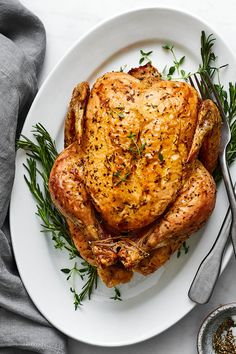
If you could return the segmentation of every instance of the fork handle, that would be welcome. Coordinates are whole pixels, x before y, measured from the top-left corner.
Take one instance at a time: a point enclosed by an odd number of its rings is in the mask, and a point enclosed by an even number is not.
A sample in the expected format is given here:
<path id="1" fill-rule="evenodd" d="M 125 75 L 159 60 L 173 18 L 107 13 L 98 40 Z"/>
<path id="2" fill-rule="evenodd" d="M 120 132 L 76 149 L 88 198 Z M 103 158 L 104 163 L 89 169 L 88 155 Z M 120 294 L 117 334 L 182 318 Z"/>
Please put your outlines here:
<path id="1" fill-rule="evenodd" d="M 219 161 L 225 186 L 228 197 L 232 215 L 232 221 L 231 238 L 234 250 L 234 253 L 236 257 L 236 199 L 235 195 L 232 181 L 231 176 L 229 170 L 228 164 L 226 158 L 226 154 L 224 150 L 224 154 L 220 154 Z"/>
<path id="2" fill-rule="evenodd" d="M 231 211 L 229 207 L 228 210 L 220 230 L 216 239 L 211 249 L 201 263 L 197 271 L 189 290 L 188 295 L 191 300 L 199 304 L 203 304 L 208 302 L 211 296 L 213 291 L 220 272 L 221 267 L 222 259 L 229 237 L 231 226 Z"/>

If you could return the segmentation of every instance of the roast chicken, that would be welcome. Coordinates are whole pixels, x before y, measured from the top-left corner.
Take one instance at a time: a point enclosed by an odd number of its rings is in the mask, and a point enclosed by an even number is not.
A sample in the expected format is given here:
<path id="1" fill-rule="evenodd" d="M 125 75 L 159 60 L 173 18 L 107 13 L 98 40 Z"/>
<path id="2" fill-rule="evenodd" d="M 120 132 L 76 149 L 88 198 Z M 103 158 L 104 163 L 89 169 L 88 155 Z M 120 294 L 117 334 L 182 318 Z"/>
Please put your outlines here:
<path id="1" fill-rule="evenodd" d="M 91 264 L 97 266 L 100 277 L 108 287 L 130 281 L 134 271 L 147 275 L 153 272 L 166 262 L 190 235 L 202 227 L 211 214 L 215 204 L 216 187 L 211 174 L 217 163 L 220 140 L 221 118 L 216 106 L 210 99 L 202 101 L 195 89 L 185 82 L 163 80 L 157 69 L 149 64 L 131 70 L 127 73 L 121 72 L 109 72 L 97 79 L 91 91 L 87 82 L 80 83 L 74 88 L 65 123 L 65 148 L 57 158 L 51 172 L 49 186 L 52 199 L 56 207 L 66 218 L 71 236 L 82 257 Z"/>

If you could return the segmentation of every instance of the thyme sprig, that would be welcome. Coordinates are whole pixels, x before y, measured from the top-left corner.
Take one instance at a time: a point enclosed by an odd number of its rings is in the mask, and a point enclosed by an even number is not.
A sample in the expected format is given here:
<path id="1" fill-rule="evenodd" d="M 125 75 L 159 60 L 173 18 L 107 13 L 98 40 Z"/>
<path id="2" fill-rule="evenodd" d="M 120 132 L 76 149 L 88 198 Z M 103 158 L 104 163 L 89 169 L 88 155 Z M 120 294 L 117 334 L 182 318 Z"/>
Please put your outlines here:
<path id="1" fill-rule="evenodd" d="M 163 49 L 170 52 L 172 54 L 173 58 L 173 65 L 169 67 L 168 71 L 167 73 L 167 68 L 166 66 L 162 72 L 162 77 L 167 79 L 168 80 L 173 80 L 171 79 L 180 80 L 187 80 L 191 74 L 190 72 L 188 73 L 184 72 L 186 71 L 180 68 L 184 64 L 185 60 L 185 56 L 183 56 L 179 59 L 177 59 L 177 57 L 175 53 L 174 46 L 173 44 L 166 44 L 162 46 Z M 175 78 L 172 76 L 176 73 L 177 73 L 178 77 L 176 78 Z"/>
<path id="2" fill-rule="evenodd" d="M 125 68 L 126 70 L 127 64 L 122 65 L 124 66 L 120 66 L 120 70 L 118 71 L 123 72 L 124 72 Z"/>
<path id="3" fill-rule="evenodd" d="M 84 267 L 78 269 L 76 261 L 73 267 L 74 268 L 68 269 L 70 268 L 65 268 L 61 269 L 62 272 L 67 275 L 67 276 L 66 280 L 69 281 L 72 277 L 72 282 L 73 284 L 71 288 L 70 286 L 70 290 L 73 295 L 75 310 L 77 310 L 78 306 L 81 306 L 84 299 L 87 295 L 90 300 L 90 298 L 93 290 L 97 288 L 97 278 L 96 274 L 92 274 L 96 271 L 95 267 L 93 267 L 86 262 L 85 261 L 80 264 Z M 82 290 L 78 295 L 75 285 L 75 278 L 78 274 L 83 281 L 85 277 L 89 278 L 85 284 L 82 289 Z"/>
<path id="4" fill-rule="evenodd" d="M 113 185 L 117 186 L 121 183 L 126 181 L 130 174 L 130 172 L 127 172 L 123 175 L 122 175 L 120 170 L 116 171 L 118 172 L 113 173 L 114 178 L 115 177 L 119 179 L 115 182 L 115 184 Z"/>
<path id="5" fill-rule="evenodd" d="M 141 49 L 140 51 L 141 57 L 139 61 L 139 65 L 143 64 L 145 61 L 147 65 L 149 63 L 151 64 L 152 62 L 150 58 L 150 56 L 153 52 L 154 51 L 145 52 Z"/>
<path id="6" fill-rule="evenodd" d="M 24 178 L 31 193 L 36 201 L 37 214 L 41 220 L 42 232 L 51 234 L 55 249 L 65 249 L 69 254 L 69 258 L 81 257 L 72 240 L 69 234 L 66 222 L 63 216 L 57 210 L 52 202 L 48 186 L 48 182 L 51 170 L 58 153 L 54 142 L 45 128 L 39 123 L 34 126 L 32 131 L 35 141 L 31 140 L 23 135 L 17 143 L 17 148 L 25 150 L 28 157 L 24 166 L 27 172 L 27 176 L 24 174 Z M 74 296 L 75 310 L 82 302 L 86 296 L 90 298 L 92 291 L 96 286 L 97 282 L 97 269 L 86 262 L 82 262 L 83 268 L 79 269 L 77 267 L 77 262 L 71 270 L 64 269 L 63 273 L 68 274 L 69 280 L 72 275 L 79 274 L 81 279 L 88 278 L 79 295 L 73 286 L 72 288 Z"/>
<path id="7" fill-rule="evenodd" d="M 91 299 L 92 292 L 97 288 L 97 271 L 96 267 L 92 266 L 88 263 L 84 261 L 80 264 L 84 267 L 82 268 L 77 268 L 76 264 L 72 269 L 61 269 L 64 273 L 69 274 L 67 278 L 68 281 L 72 275 L 78 274 L 81 278 L 82 280 L 86 279 L 86 283 L 84 284 L 80 293 L 76 292 L 75 282 L 73 278 L 73 285 L 74 286 L 70 287 L 70 290 L 73 295 L 75 310 L 77 310 L 77 308 L 83 304 L 83 300 L 86 298 Z"/>
<path id="8" fill-rule="evenodd" d="M 64 268 L 60 270 L 65 274 L 67 274 L 67 276 L 66 280 L 68 280 L 73 276 L 76 274 L 78 274 L 81 278 L 83 281 L 84 273 L 86 270 L 82 268 L 83 269 L 79 269 L 77 266 L 77 262 L 76 261 L 73 267 L 74 268 L 68 269 L 70 268 Z"/>
<path id="9" fill-rule="evenodd" d="M 115 292 L 114 296 L 110 297 L 110 299 L 121 301 L 122 301 L 121 294 L 120 290 L 116 287 L 114 287 L 114 292 Z"/>
<path id="10" fill-rule="evenodd" d="M 177 253 L 177 257 L 178 259 L 181 255 L 183 251 L 184 254 L 187 254 L 189 250 L 189 246 L 187 245 L 186 241 L 184 241 L 180 248 L 179 248 Z"/>
<path id="11" fill-rule="evenodd" d="M 129 151 L 135 155 L 141 156 L 142 153 L 145 148 L 146 144 L 146 142 L 142 143 L 141 146 L 138 145 L 136 139 L 136 134 L 131 132 L 130 132 L 128 136 L 127 136 L 129 140 L 130 138 L 131 143 L 129 149 Z"/>

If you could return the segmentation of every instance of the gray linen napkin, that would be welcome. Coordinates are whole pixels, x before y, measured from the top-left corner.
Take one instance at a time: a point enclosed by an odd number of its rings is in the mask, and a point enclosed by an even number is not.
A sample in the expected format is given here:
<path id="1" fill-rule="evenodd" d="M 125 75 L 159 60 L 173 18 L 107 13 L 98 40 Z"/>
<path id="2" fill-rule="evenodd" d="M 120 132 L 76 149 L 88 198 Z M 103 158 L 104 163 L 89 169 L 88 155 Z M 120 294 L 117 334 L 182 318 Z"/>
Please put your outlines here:
<path id="1" fill-rule="evenodd" d="M 38 18 L 31 13 L 16 0 L 0 0 L 0 353 L 5 354 L 31 353 L 60 354 L 66 353 L 66 338 L 50 325 L 37 310 L 31 301 L 19 277 L 12 253 L 8 219 L 8 208 L 14 175 L 15 153 L 15 139 L 21 128 L 26 114 L 37 91 L 37 76 L 44 60 L 46 39 L 44 27 Z"/>

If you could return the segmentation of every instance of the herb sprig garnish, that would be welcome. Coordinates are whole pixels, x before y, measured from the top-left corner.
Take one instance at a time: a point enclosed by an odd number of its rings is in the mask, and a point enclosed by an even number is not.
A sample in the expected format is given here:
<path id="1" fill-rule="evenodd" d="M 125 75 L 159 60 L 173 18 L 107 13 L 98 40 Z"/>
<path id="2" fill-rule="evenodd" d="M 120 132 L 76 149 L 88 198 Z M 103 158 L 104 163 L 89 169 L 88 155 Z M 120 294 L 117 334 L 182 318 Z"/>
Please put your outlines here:
<path id="1" fill-rule="evenodd" d="M 115 292 L 114 296 L 110 297 L 110 299 L 121 301 L 122 301 L 120 290 L 116 287 L 114 287 L 114 292 Z"/>
<path id="2" fill-rule="evenodd" d="M 229 164 L 235 161 L 236 157 L 236 119 L 235 121 L 236 113 L 236 83 L 229 82 L 227 91 L 221 83 L 220 78 L 220 70 L 228 66 L 225 64 L 220 66 L 216 66 L 217 57 L 213 51 L 215 39 L 211 33 L 208 37 L 203 30 L 201 36 L 201 56 L 202 62 L 199 67 L 199 72 L 203 72 L 206 71 L 213 79 L 217 74 L 218 83 L 213 85 L 217 91 L 222 104 L 224 109 L 225 114 L 229 121 L 231 133 L 231 140 L 227 148 L 226 158 Z M 221 178 L 221 172 L 219 167 L 217 167 L 213 174 L 215 181 L 218 182 Z"/>
<path id="3" fill-rule="evenodd" d="M 24 178 L 30 191 L 34 197 L 37 203 L 37 214 L 41 219 L 43 223 L 41 225 L 44 232 L 50 232 L 56 248 L 62 249 L 63 248 L 67 249 L 70 253 L 70 258 L 74 258 L 76 256 L 80 256 L 69 235 L 65 220 L 62 216 L 56 209 L 52 203 L 48 187 L 48 181 L 51 169 L 58 154 L 55 145 L 46 129 L 41 124 L 37 124 L 33 129 L 32 133 L 36 140 L 35 142 L 22 135 L 22 139 L 17 142 L 17 147 L 26 151 L 28 157 L 24 166 L 26 168 L 28 175 L 28 179 L 25 175 Z M 38 181 L 38 177 L 43 181 L 43 187 L 40 187 Z"/>
<path id="4" fill-rule="evenodd" d="M 113 108 L 109 110 L 109 114 L 114 118 L 119 118 L 120 120 L 124 119 L 126 115 L 125 112 L 125 107 L 121 105 L 118 106 Z"/>
<path id="5" fill-rule="evenodd" d="M 82 261 L 82 265 L 84 265 L 84 268 L 80 269 L 80 274 L 82 270 L 84 273 L 83 279 L 84 281 L 84 276 L 86 276 L 86 282 L 83 286 L 81 291 L 78 295 L 74 288 L 70 288 L 71 291 L 74 295 L 74 302 L 75 308 L 76 310 L 79 305 L 82 305 L 83 300 L 86 298 L 91 299 L 91 297 L 93 290 L 97 288 L 97 282 L 98 280 L 97 271 L 96 267 L 95 267 L 84 261 L 83 263 Z"/>
<path id="6" fill-rule="evenodd" d="M 223 68 L 228 66 L 228 64 L 225 64 L 218 67 L 214 65 L 213 64 L 217 61 L 217 57 L 213 51 L 213 48 L 215 43 L 215 39 L 212 34 L 211 34 L 207 36 L 206 35 L 204 31 L 202 31 L 201 34 L 201 58 L 202 62 L 199 66 L 198 72 L 208 71 L 207 72 L 211 78 L 212 77 L 214 76 L 216 72 L 219 73 L 219 70 Z M 218 79 L 219 81 L 219 76 Z"/>
<path id="7" fill-rule="evenodd" d="M 35 141 L 31 140 L 23 135 L 17 143 L 17 148 L 25 150 L 28 157 L 24 166 L 26 169 L 28 176 L 25 175 L 24 177 L 29 189 L 36 201 L 37 212 L 36 213 L 42 221 L 42 232 L 51 234 L 56 249 L 65 249 L 69 254 L 69 258 L 81 257 L 72 240 L 68 231 L 66 222 L 63 216 L 57 211 L 52 202 L 48 187 L 48 182 L 50 173 L 55 160 L 58 155 L 55 144 L 46 129 L 40 124 L 36 124 L 32 131 Z M 96 286 L 97 282 L 97 269 L 83 260 L 81 269 L 77 268 L 77 262 L 71 270 L 65 268 L 61 271 L 68 275 L 67 278 L 68 280 L 77 273 L 81 278 L 87 280 L 79 294 L 76 291 L 74 286 L 73 289 L 75 309 L 82 303 L 86 296 L 90 298 L 92 291 Z"/>
<path id="8" fill-rule="evenodd" d="M 93 290 L 97 288 L 97 271 L 96 267 L 92 266 L 88 263 L 84 261 L 80 264 L 84 267 L 82 268 L 77 268 L 76 262 L 74 266 L 71 270 L 66 268 L 61 270 L 63 273 L 68 274 L 67 279 L 68 281 L 71 277 L 75 277 L 75 275 L 79 275 L 80 276 L 82 280 L 87 279 L 85 284 L 84 284 L 80 293 L 77 292 L 75 285 L 75 279 L 73 279 L 73 286 L 69 288 L 73 296 L 75 309 L 76 311 L 78 307 L 83 305 L 83 301 L 87 296 L 90 301 Z"/>
<path id="9" fill-rule="evenodd" d="M 67 280 L 68 280 L 73 276 L 76 274 L 78 274 L 81 278 L 82 280 L 84 276 L 85 269 L 80 269 L 77 267 L 77 263 L 76 261 L 73 267 L 74 268 L 68 269 L 70 268 L 65 268 L 61 269 L 62 272 L 67 275 L 66 281 Z"/>
<path id="10" fill-rule="evenodd" d="M 126 70 L 127 64 L 122 65 L 124 66 L 120 66 L 120 70 L 118 71 L 123 72 L 124 72 L 125 68 Z"/>
<path id="11" fill-rule="evenodd" d="M 118 170 L 117 172 L 113 173 L 113 176 L 117 178 L 117 180 L 114 185 L 114 186 L 118 186 L 121 183 L 126 181 L 130 174 L 130 172 L 126 172 L 123 176 L 121 173 L 122 172 Z"/>
<path id="12" fill-rule="evenodd" d="M 78 269 L 76 261 L 73 267 L 74 268 L 68 269 L 70 268 L 65 268 L 61 269 L 62 272 L 67 275 L 66 281 L 67 279 L 67 281 L 72 278 L 72 280 L 73 286 L 69 288 L 71 289 L 70 290 L 73 295 L 75 310 L 77 310 L 78 306 L 81 306 L 83 301 L 87 295 L 90 300 L 94 287 L 96 290 L 97 284 L 97 273 L 96 268 L 90 265 L 85 261 L 84 261 L 80 264 L 84 267 Z M 78 294 L 76 290 L 75 281 L 75 279 L 78 274 L 83 281 L 86 276 L 87 280 L 87 281 L 82 288 L 81 292 Z"/>
<path id="13" fill-rule="evenodd" d="M 150 55 L 154 52 L 153 51 L 145 52 L 141 49 L 140 51 L 141 57 L 139 61 L 139 63 L 140 65 L 144 63 L 145 61 L 147 65 L 149 63 L 151 64 L 152 62 L 150 58 L 149 59 Z"/>
<path id="14" fill-rule="evenodd" d="M 178 60 L 174 50 L 174 45 L 172 44 L 166 44 L 162 46 L 163 49 L 170 52 L 172 54 L 173 58 L 173 65 L 170 67 L 169 68 L 167 73 L 166 74 L 167 68 L 168 67 L 165 67 L 162 73 L 162 77 L 165 78 L 165 76 L 167 80 L 172 80 L 175 73 L 177 73 L 178 77 L 173 79 L 177 80 L 179 79 L 184 80 L 186 81 L 189 77 L 192 74 L 190 73 L 186 73 L 185 70 L 181 69 L 181 67 L 184 63 L 185 59 L 185 56 L 183 56 L 179 59 Z"/>
<path id="15" fill-rule="evenodd" d="M 135 155 L 141 156 L 142 153 L 145 148 L 146 144 L 146 142 L 142 143 L 141 146 L 138 145 L 136 139 L 136 134 L 131 132 L 130 132 L 128 136 L 127 136 L 129 140 L 130 138 L 131 143 L 129 149 L 129 151 Z"/>
<path id="16" fill-rule="evenodd" d="M 236 119 L 235 121 L 236 113 L 236 83 L 229 82 L 227 90 L 221 83 L 220 74 L 222 69 L 228 66 L 228 64 L 224 64 L 219 66 L 217 64 L 217 57 L 213 50 L 214 49 L 215 39 L 213 34 L 207 35 L 203 30 L 201 33 L 201 62 L 197 71 L 198 72 L 203 73 L 205 70 L 213 80 L 216 76 L 217 81 L 214 85 L 218 93 L 224 109 L 226 115 L 228 119 L 230 124 L 231 136 L 231 140 L 227 148 L 227 160 L 229 164 L 235 161 L 236 157 Z M 191 73 L 186 74 L 185 71 L 181 70 L 180 67 L 185 61 L 185 56 L 178 60 L 174 51 L 174 46 L 171 44 L 166 44 L 161 47 L 166 50 L 171 52 L 173 57 L 174 65 L 170 67 L 166 77 L 166 79 L 171 79 L 176 80 L 180 79 L 187 80 Z M 217 183 L 221 178 L 220 168 L 218 167 L 214 170 L 213 177 Z M 181 76 L 176 79 L 173 75 L 177 72 Z M 163 78 L 165 78 L 166 72 L 166 67 L 163 74 Z M 204 90 L 204 85 L 202 85 L 202 89 Z"/>
<path id="17" fill-rule="evenodd" d="M 160 163 L 162 164 L 164 162 L 164 158 L 162 153 L 160 151 L 157 153 Z"/>
<path id="18" fill-rule="evenodd" d="M 184 254 L 187 254 L 189 250 L 189 246 L 187 245 L 186 241 L 184 241 L 180 248 L 179 248 L 177 253 L 177 257 L 178 259 L 181 255 L 183 251 Z"/>

